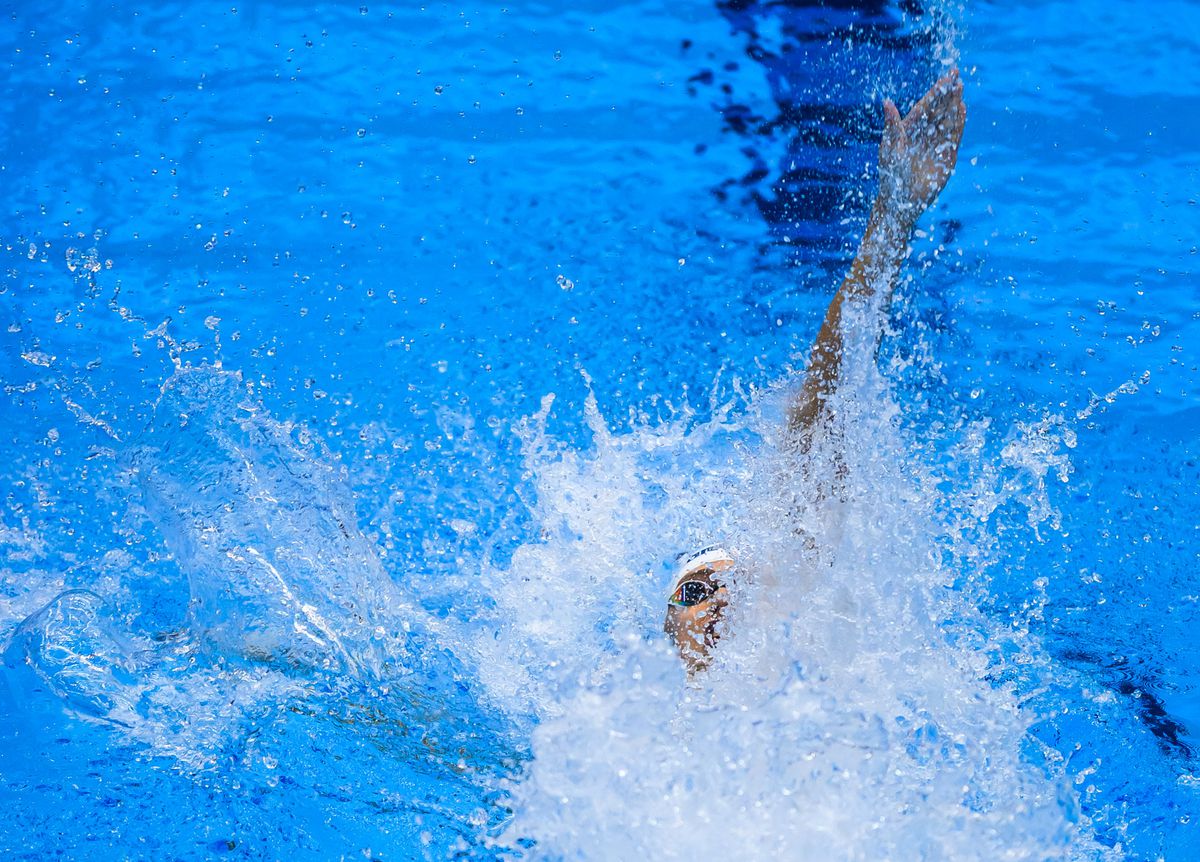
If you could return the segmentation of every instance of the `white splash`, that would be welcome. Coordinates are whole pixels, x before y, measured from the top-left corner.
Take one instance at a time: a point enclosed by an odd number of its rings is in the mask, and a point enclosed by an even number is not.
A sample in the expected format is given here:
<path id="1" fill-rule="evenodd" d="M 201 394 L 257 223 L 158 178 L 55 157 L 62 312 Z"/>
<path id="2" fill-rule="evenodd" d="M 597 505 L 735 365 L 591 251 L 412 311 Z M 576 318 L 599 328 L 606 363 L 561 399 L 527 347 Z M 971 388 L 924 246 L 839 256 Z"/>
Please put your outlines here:
<path id="1" fill-rule="evenodd" d="M 684 421 L 614 435 L 591 404 L 586 418 L 596 444 L 587 454 L 556 445 L 543 430 L 548 403 L 525 429 L 526 463 L 543 540 L 519 548 L 508 568 L 485 571 L 485 587 L 496 599 L 495 615 L 472 645 L 473 661 L 492 696 L 513 714 L 532 716 L 532 761 L 510 789 L 514 815 L 496 849 L 533 859 L 944 859 L 971 860 L 1118 857 L 1094 841 L 1065 773 L 1029 763 L 1030 722 L 1014 691 L 989 679 L 988 622 L 973 608 L 943 560 L 956 558 L 935 474 L 916 460 L 896 421 L 898 410 L 872 363 L 858 363 L 834 406 L 843 438 L 831 435 L 805 459 L 780 453 L 776 417 L 753 414 L 739 422 L 726 415 L 689 429 Z M 712 667 L 688 680 L 661 631 L 664 562 L 673 552 L 718 536 L 740 562 L 725 632 Z M 968 469 L 981 485 L 1022 472 L 1041 480 L 1070 466 L 1046 432 L 1009 445 L 995 471 Z M 1037 498 L 1030 519 L 1051 518 Z"/>

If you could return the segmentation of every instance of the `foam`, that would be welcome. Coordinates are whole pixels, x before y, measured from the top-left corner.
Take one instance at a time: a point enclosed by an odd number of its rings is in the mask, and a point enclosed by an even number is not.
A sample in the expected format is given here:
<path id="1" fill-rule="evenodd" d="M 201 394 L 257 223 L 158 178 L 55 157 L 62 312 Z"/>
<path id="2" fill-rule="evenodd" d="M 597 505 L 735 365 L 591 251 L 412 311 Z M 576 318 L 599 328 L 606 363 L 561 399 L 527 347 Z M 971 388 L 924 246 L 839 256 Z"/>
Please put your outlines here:
<path id="1" fill-rule="evenodd" d="M 988 646 L 993 626 L 971 603 L 976 591 L 954 588 L 962 573 L 946 566 L 961 551 L 947 535 L 944 510 L 954 507 L 897 422 L 898 410 L 863 343 L 834 406 L 837 424 L 804 459 L 780 447 L 778 402 L 762 401 L 740 421 L 725 417 L 691 427 L 684 420 L 612 434 L 590 406 L 595 445 L 590 452 L 569 451 L 546 437 L 543 414 L 526 427 L 526 466 L 536 490 L 534 511 L 543 539 L 518 549 L 509 568 L 485 572 L 485 586 L 496 598 L 495 614 L 470 647 L 490 695 L 514 715 L 531 715 L 532 761 L 510 789 L 514 816 L 497 845 L 533 859 L 655 858 L 804 859 L 951 858 L 955 859 L 1100 858 L 1111 852 L 1095 841 L 1062 764 L 1031 762 L 1029 727 L 1038 717 L 1025 711 L 1013 687 L 996 683 Z M 710 670 L 688 678 L 661 634 L 663 558 L 688 537 L 721 535 L 739 562 L 724 634 Z M 1037 434 L 1009 444 L 997 472 L 1034 469 L 1028 496 L 1032 522 L 1050 518 L 1038 479 L 1065 466 L 1059 449 Z M 1037 643 L 1026 643 L 1015 662 L 1036 660 Z"/>

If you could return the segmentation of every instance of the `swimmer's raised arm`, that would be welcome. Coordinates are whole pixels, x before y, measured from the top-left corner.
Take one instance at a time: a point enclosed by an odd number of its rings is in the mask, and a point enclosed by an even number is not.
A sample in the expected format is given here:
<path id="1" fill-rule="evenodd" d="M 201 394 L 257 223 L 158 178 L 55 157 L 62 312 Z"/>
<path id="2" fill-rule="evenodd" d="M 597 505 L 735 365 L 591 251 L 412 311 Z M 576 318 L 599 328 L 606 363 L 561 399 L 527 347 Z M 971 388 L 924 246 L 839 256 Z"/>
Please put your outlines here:
<path id="1" fill-rule="evenodd" d="M 954 169 L 965 118 L 961 79 L 956 68 L 936 82 L 902 120 L 895 105 L 889 99 L 884 103 L 886 126 L 880 146 L 879 166 L 880 186 L 864 236 L 849 272 L 828 309 L 812 350 L 804 385 L 788 409 L 788 429 L 794 441 L 803 449 L 809 446 L 813 432 L 827 419 L 827 402 L 836 387 L 840 373 L 844 339 L 842 315 L 846 303 L 866 301 L 878 291 L 883 292 L 884 307 L 889 300 L 916 221 L 938 195 Z M 875 325 L 874 339 L 879 339 L 883 323 Z"/>

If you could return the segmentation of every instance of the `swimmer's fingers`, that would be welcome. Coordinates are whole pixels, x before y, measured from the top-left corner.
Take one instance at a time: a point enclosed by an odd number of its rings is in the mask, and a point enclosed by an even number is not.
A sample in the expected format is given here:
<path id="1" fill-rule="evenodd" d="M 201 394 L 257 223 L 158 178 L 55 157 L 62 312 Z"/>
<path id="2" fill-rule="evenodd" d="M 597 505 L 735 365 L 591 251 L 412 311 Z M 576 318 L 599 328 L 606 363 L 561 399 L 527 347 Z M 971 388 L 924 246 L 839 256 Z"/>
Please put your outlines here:
<path id="1" fill-rule="evenodd" d="M 881 144 L 881 150 L 885 153 L 899 151 L 903 145 L 904 129 L 903 121 L 895 104 L 889 99 L 884 99 L 885 127 L 883 138 Z"/>
<path id="2" fill-rule="evenodd" d="M 956 166 L 958 148 L 965 124 L 966 109 L 962 98 L 963 86 L 957 69 L 953 69 L 949 74 L 941 79 L 931 92 L 936 92 L 926 123 L 925 133 L 933 149 L 932 158 L 944 173 L 942 177 L 942 185 Z"/>
<path id="3" fill-rule="evenodd" d="M 880 186 L 880 198 L 889 207 L 904 206 L 910 195 L 910 180 L 911 171 L 906 165 L 908 148 L 904 123 L 896 106 L 890 99 L 885 99 L 884 104 L 885 126 L 879 150 Z"/>
<path id="4" fill-rule="evenodd" d="M 938 79 L 913 107 L 906 118 L 909 122 L 927 116 L 942 114 L 948 105 L 961 99 L 962 87 L 961 79 L 957 68 L 953 68 L 950 72 Z"/>
<path id="5" fill-rule="evenodd" d="M 956 67 L 938 83 L 945 82 L 945 89 L 940 95 L 933 113 L 938 119 L 938 137 L 942 140 L 950 142 L 956 152 L 965 125 L 966 109 L 963 99 L 963 85 Z"/>
<path id="6" fill-rule="evenodd" d="M 908 139 L 914 143 L 940 143 L 947 140 L 957 145 L 965 119 L 965 108 L 962 98 L 963 87 L 958 70 L 954 68 L 934 84 L 909 112 L 903 122 Z"/>
<path id="7" fill-rule="evenodd" d="M 966 112 L 965 103 L 961 100 L 961 91 L 956 103 L 952 106 L 951 111 L 946 119 L 947 133 L 945 140 L 948 145 L 943 159 L 948 163 L 948 169 L 952 172 L 956 164 L 958 148 L 962 137 L 965 124 Z"/>
<path id="8" fill-rule="evenodd" d="M 902 121 L 898 110 L 894 102 L 890 99 L 885 99 L 884 104 L 886 131 L 888 133 L 900 130 Z"/>

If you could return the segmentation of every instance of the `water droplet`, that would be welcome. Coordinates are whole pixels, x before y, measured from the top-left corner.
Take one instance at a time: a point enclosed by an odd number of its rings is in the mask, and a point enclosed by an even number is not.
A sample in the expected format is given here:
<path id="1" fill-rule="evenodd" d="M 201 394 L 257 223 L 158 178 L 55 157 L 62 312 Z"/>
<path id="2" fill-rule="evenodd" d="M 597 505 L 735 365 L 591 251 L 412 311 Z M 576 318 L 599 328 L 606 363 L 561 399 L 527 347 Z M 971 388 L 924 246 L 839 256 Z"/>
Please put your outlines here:
<path id="1" fill-rule="evenodd" d="M 50 367 L 57 357 L 40 351 L 27 351 L 21 354 L 22 359 L 31 364 L 43 367 Z"/>
<path id="2" fill-rule="evenodd" d="M 434 87 L 434 91 L 435 95 L 442 95 L 444 91 L 444 85 L 439 84 Z"/>
<path id="3" fill-rule="evenodd" d="M 523 107 L 517 107 L 515 110 L 516 115 L 521 116 L 525 113 Z"/>
<path id="4" fill-rule="evenodd" d="M 467 159 L 468 163 L 474 165 L 477 160 L 475 154 L 470 154 Z"/>
<path id="5" fill-rule="evenodd" d="M 365 137 L 366 133 L 366 128 L 359 128 L 356 133 L 357 137 L 361 138 Z"/>

